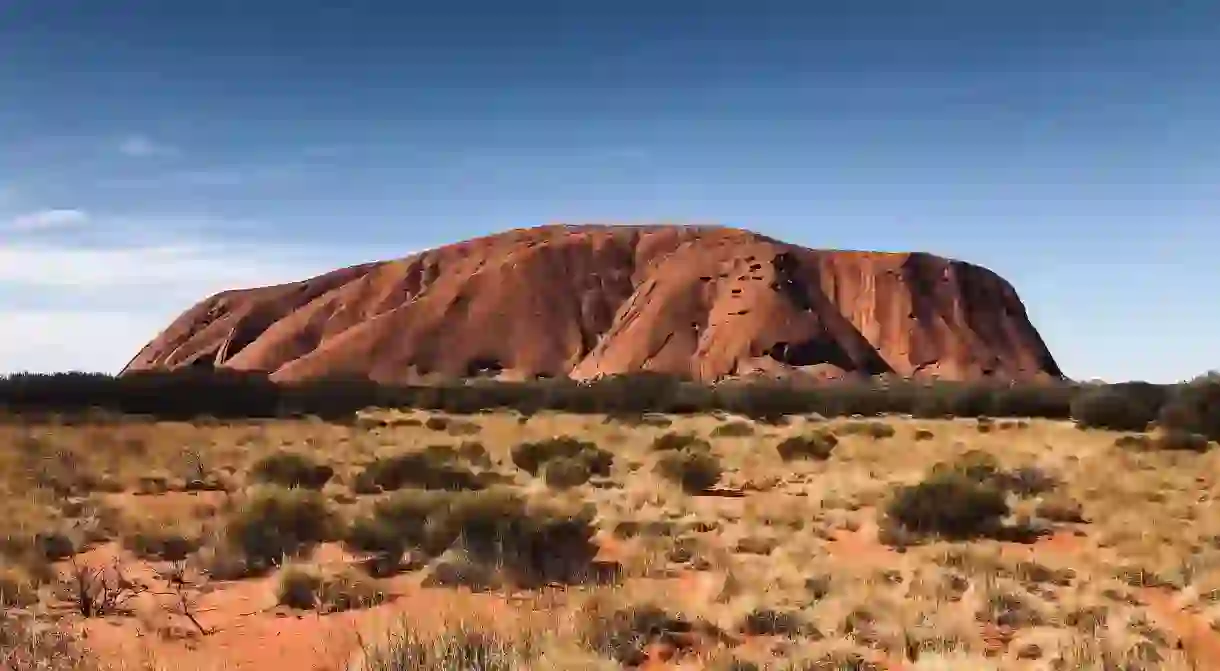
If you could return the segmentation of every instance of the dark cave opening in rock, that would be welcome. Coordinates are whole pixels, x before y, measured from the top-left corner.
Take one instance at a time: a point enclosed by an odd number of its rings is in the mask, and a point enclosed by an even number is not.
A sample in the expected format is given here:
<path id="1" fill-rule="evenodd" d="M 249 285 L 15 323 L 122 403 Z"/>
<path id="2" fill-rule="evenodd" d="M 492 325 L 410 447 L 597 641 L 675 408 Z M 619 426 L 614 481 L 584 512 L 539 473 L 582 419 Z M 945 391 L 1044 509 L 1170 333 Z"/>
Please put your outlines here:
<path id="1" fill-rule="evenodd" d="M 189 369 L 200 371 L 211 371 L 216 369 L 214 356 L 200 356 L 189 363 Z"/>
<path id="2" fill-rule="evenodd" d="M 493 377 L 498 375 L 502 372 L 504 367 L 498 359 L 490 358 L 475 358 L 468 362 L 465 377 Z"/>
<path id="3" fill-rule="evenodd" d="M 842 348 L 832 341 L 820 338 L 797 343 L 778 342 L 764 352 L 765 355 L 781 363 L 795 367 L 801 367 L 822 364 L 830 364 L 848 371 L 856 369 L 856 365 Z"/>

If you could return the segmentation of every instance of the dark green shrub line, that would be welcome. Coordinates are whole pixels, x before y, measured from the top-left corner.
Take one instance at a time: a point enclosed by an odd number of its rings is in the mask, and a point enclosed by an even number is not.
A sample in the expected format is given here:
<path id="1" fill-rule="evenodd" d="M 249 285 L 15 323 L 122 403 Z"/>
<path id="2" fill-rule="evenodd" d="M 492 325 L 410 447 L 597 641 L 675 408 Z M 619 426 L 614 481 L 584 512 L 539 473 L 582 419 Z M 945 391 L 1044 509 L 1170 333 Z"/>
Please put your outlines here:
<path id="1" fill-rule="evenodd" d="M 540 410 L 605 414 L 617 417 L 722 412 L 762 421 L 813 412 L 825 416 L 907 414 L 923 418 L 960 417 L 1006 417 L 1075 418 L 1083 427 L 1142 431 L 1152 422 L 1216 439 L 1220 437 L 1220 380 L 1212 378 L 1176 385 L 1159 385 L 1137 382 L 1108 385 L 1082 385 L 1069 382 L 1013 383 L 990 381 L 970 383 L 862 380 L 798 384 L 779 382 L 735 382 L 709 386 L 654 373 L 613 376 L 590 383 L 556 379 L 520 382 L 462 381 L 426 386 L 389 386 L 362 379 L 330 379 L 291 384 L 274 383 L 263 373 L 192 370 L 136 374 L 120 377 L 89 373 L 27 374 L 0 377 L 0 410 L 21 419 L 46 415 L 77 415 L 96 411 L 170 419 L 219 418 L 272 418 L 310 415 L 337 421 L 353 421 L 356 412 L 367 407 L 413 408 L 463 414 L 510 408 L 526 416 Z"/>
<path id="2" fill-rule="evenodd" d="M 1210 378 L 1204 381 L 1200 381 L 1179 387 L 1158 414 L 1158 425 L 1167 430 L 1200 436 L 1210 441 L 1220 441 L 1220 380 Z"/>
<path id="3" fill-rule="evenodd" d="M 1101 428 L 1120 431 L 1145 431 L 1150 423 L 1157 419 L 1158 414 L 1169 398 L 1171 391 L 1168 387 L 1144 383 L 1122 383 L 1089 390 L 1078 395 L 1071 404 L 1071 414 L 1081 428 Z"/>

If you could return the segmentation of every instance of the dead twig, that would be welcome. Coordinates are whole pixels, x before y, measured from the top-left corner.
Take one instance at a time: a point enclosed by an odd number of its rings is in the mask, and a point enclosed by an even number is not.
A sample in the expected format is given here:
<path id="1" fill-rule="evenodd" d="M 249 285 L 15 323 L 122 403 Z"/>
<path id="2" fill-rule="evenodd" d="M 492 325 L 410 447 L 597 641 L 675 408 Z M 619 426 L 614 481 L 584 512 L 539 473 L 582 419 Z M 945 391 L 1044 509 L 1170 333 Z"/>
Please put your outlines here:
<path id="1" fill-rule="evenodd" d="M 127 603 L 147 590 L 146 586 L 128 579 L 124 574 L 120 564 L 117 560 L 107 567 L 92 567 L 79 564 L 72 556 L 69 575 L 60 582 L 61 593 L 78 613 L 87 618 L 100 617 L 128 612 Z"/>
<path id="2" fill-rule="evenodd" d="M 204 612 L 198 608 L 197 599 L 199 594 L 206 586 L 209 580 L 206 574 L 201 574 L 195 579 L 188 578 L 188 569 L 185 561 L 176 561 L 169 570 L 161 573 L 160 577 L 165 581 L 168 591 L 154 593 L 159 596 L 173 597 L 174 602 L 172 607 L 175 613 L 187 619 L 201 635 L 206 636 L 215 632 L 203 626 L 197 617 L 197 613 Z"/>

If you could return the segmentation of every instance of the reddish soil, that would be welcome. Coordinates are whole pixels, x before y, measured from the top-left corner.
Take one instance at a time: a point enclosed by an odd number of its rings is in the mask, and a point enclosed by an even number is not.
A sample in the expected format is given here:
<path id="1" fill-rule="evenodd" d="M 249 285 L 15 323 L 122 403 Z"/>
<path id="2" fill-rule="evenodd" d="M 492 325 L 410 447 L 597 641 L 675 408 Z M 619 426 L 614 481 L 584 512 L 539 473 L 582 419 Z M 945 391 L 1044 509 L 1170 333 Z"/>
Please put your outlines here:
<path id="1" fill-rule="evenodd" d="M 1153 615 L 1168 627 L 1179 639 L 1181 647 L 1193 660 L 1208 660 L 1211 665 L 1220 660 L 1220 633 L 1213 629 L 1202 616 L 1181 609 L 1174 601 L 1172 592 L 1165 589 L 1147 588 L 1140 591 L 1141 595 Z"/>
<path id="2" fill-rule="evenodd" d="M 392 601 L 376 608 L 323 616 L 297 613 L 275 608 L 272 579 L 229 582 L 203 595 L 192 610 L 210 635 L 197 637 L 184 619 L 168 615 L 164 605 L 149 604 L 137 609 L 137 616 L 89 620 L 81 625 L 89 647 L 110 659 L 169 663 L 184 671 L 219 668 L 234 669 L 292 668 L 307 671 L 345 668 L 345 662 L 362 644 L 405 620 L 421 632 L 457 620 L 511 631 L 529 621 L 544 627 L 549 607 L 546 595 L 520 596 L 471 593 L 467 590 L 420 588 L 403 581 L 390 581 Z M 1181 648 L 1198 660 L 1220 659 L 1220 637 L 1201 616 L 1180 609 L 1167 589 L 1141 590 L 1148 612 L 1179 639 Z M 854 532 L 840 531 L 830 543 L 830 551 L 852 561 L 883 567 L 900 558 L 894 550 L 877 543 L 875 529 L 866 527 Z M 698 633 L 684 652 L 660 644 L 649 649 L 648 670 L 688 668 L 694 656 L 716 647 L 717 641 Z M 1011 545 L 1009 551 L 1034 555 L 1044 553 L 1069 555 L 1082 549 L 1082 539 L 1063 532 L 1032 545 Z M 990 627 L 981 632 L 993 654 L 1005 655 L 1012 632 Z M 102 566 L 113 560 L 115 548 L 107 546 L 80 557 L 83 563 Z M 905 661 L 878 653 L 870 660 L 892 671 L 910 668 Z M 740 637 L 741 649 L 768 649 L 774 642 L 768 637 Z M 693 593 L 706 589 L 694 573 L 673 577 Z M 320 561 L 347 561 L 336 549 L 327 547 Z M 144 578 L 149 569 L 132 563 L 127 577 Z M 614 546 L 608 543 L 604 554 L 615 555 Z"/>

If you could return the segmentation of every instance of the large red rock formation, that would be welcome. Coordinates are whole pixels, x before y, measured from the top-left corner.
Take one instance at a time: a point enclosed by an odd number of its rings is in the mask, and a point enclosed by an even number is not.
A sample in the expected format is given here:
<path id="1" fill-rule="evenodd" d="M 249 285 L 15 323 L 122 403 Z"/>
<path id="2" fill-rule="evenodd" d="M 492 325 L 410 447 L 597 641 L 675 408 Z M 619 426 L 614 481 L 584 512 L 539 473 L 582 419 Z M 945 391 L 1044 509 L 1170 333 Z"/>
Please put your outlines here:
<path id="1" fill-rule="evenodd" d="M 386 382 L 483 375 L 519 378 L 566 376 L 579 379 L 644 370 L 675 373 L 706 381 L 747 374 L 805 374 L 821 377 L 852 374 L 971 379 L 986 376 L 1019 379 L 1062 375 L 1012 286 L 988 269 L 931 255 L 814 250 L 790 245 L 744 230 L 716 227 L 551 226 L 513 231 L 453 244 L 398 260 L 351 267 L 292 284 L 224 292 L 203 300 L 176 319 L 129 363 L 123 372 L 195 366 L 267 371 L 284 382 L 333 375 L 359 375 Z"/>

